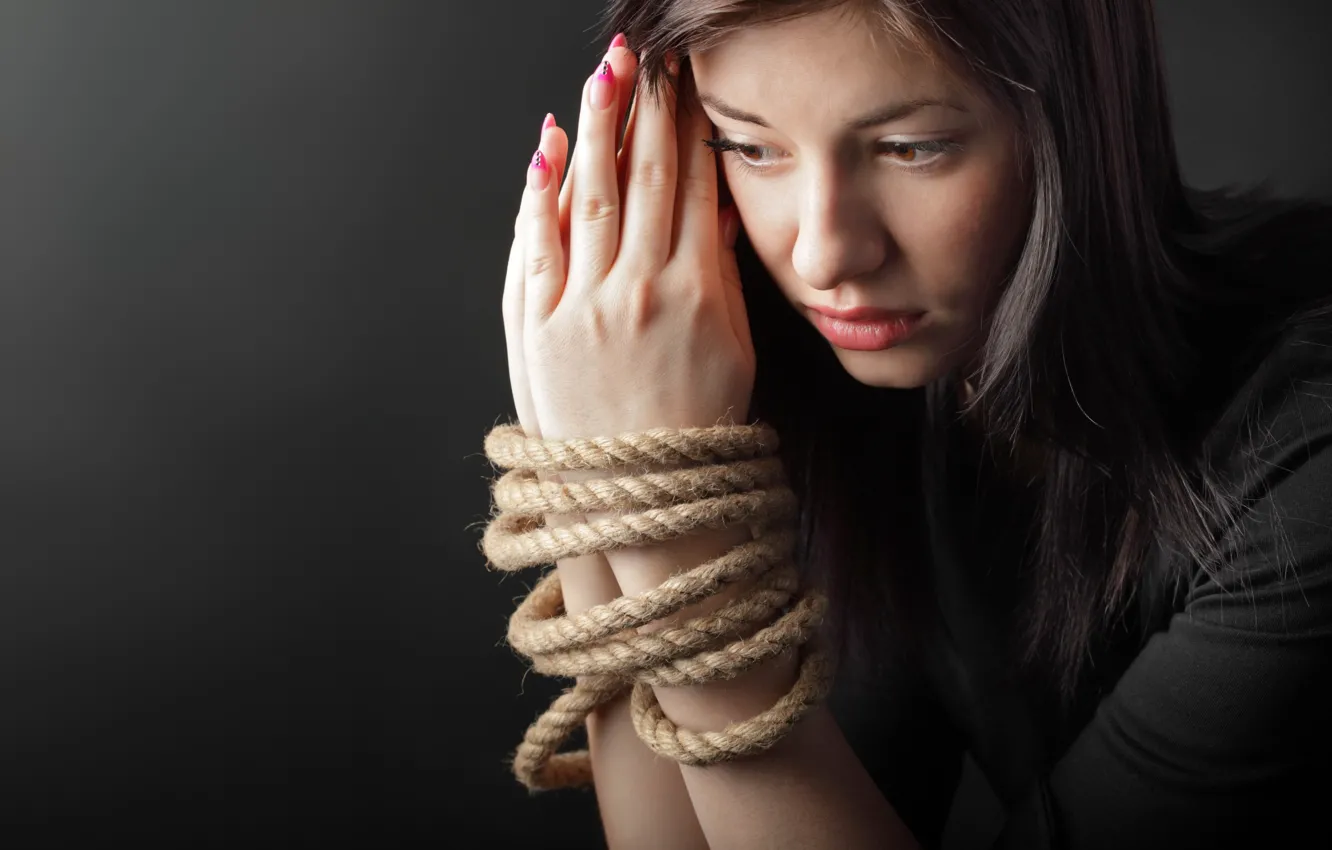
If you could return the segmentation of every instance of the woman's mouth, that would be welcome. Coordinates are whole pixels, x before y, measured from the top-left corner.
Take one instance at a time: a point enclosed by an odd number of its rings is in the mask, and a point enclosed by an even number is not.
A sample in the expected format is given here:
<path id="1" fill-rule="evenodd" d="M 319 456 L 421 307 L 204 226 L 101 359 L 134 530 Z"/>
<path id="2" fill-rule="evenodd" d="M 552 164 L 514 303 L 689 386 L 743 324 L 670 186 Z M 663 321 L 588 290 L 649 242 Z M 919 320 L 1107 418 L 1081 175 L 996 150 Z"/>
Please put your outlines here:
<path id="1" fill-rule="evenodd" d="M 830 315 L 815 308 L 808 308 L 813 324 L 833 345 L 847 350 L 876 351 L 891 348 L 911 336 L 919 325 L 925 313 L 880 310 L 875 308 L 859 308 Z"/>

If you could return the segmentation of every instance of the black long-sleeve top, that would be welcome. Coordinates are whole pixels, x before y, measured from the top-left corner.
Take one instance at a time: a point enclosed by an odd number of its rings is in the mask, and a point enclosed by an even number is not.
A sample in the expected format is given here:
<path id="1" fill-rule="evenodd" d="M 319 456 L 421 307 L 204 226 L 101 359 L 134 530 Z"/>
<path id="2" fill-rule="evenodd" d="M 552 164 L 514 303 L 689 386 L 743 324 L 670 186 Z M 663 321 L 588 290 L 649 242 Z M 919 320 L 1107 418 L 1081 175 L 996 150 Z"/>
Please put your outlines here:
<path id="1" fill-rule="evenodd" d="M 1228 565 L 1217 575 L 1184 564 L 1185 587 L 1153 608 L 1144 597 L 1131 626 L 1099 637 L 1073 703 L 1063 708 L 1047 693 L 1023 683 L 1006 659 L 1032 505 L 1026 489 L 1004 481 L 977 442 L 953 425 L 927 460 L 947 503 L 930 527 L 932 578 L 942 623 L 918 669 L 843 670 L 833 697 L 833 712 L 866 768 L 926 848 L 1109 848 L 1332 847 L 1332 334 L 1299 332 L 1280 341 L 1230 398 L 1209 439 L 1258 455 L 1247 494 L 1253 501 L 1224 554 Z M 1148 570 L 1170 571 L 1176 555 L 1158 546 Z"/>

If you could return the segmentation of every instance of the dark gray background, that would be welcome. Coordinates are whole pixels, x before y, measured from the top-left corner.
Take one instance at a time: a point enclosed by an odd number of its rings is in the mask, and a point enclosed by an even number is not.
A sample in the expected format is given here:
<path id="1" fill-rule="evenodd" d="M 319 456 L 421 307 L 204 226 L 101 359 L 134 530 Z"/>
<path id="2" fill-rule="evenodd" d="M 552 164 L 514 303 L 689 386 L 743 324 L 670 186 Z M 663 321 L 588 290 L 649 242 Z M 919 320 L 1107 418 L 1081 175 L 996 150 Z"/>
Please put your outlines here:
<path id="1" fill-rule="evenodd" d="M 342 839 L 362 847 L 437 846 L 474 832 L 466 846 L 593 846 L 597 823 L 589 794 L 525 795 L 502 761 L 554 690 L 502 647 L 505 619 L 525 584 L 486 571 L 477 544 L 489 504 L 481 436 L 511 410 L 499 307 L 503 268 L 526 163 L 548 109 L 572 126 L 582 83 L 605 47 L 591 38 L 599 3 L 232 0 L 226 2 L 2 0 L 0 13 L 0 484 L 3 502 L 0 620 L 0 832 L 7 847 L 62 846 L 77 832 L 90 847 L 123 837 L 170 846 L 324 845 Z M 1186 175 L 1204 185 L 1271 178 L 1286 192 L 1332 191 L 1328 138 L 1329 5 L 1319 0 L 1161 0 L 1160 12 Z"/>

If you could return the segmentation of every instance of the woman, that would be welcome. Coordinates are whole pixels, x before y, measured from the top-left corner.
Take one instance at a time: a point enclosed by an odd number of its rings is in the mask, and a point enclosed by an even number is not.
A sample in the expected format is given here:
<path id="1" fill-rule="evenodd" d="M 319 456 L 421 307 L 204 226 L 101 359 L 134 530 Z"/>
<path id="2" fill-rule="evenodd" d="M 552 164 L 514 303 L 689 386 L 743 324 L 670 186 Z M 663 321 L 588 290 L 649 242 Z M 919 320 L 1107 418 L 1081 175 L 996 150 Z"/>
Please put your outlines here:
<path id="1" fill-rule="evenodd" d="M 1259 839 L 1271 847 L 1315 823 L 1306 802 L 1329 790 L 1328 675 L 1332 668 L 1332 315 L 1327 264 L 1313 265 L 1332 220 L 1324 207 L 1187 191 L 1177 168 L 1150 0 L 941 0 L 853 2 L 713 0 L 614 0 L 606 24 L 619 35 L 584 89 L 576 147 L 549 118 L 528 176 L 504 299 L 514 397 L 525 430 L 552 440 L 759 419 L 774 425 L 802 511 L 801 563 L 830 593 L 829 625 L 840 660 L 836 694 L 768 753 L 698 768 L 655 758 L 636 737 L 623 700 L 600 707 L 587 722 L 599 805 L 611 848 L 1227 846 Z M 562 560 L 558 571 L 569 613 L 653 588 L 684 564 L 702 563 L 745 538 L 731 529 L 655 546 Z M 796 664 L 786 656 L 730 682 L 655 690 L 663 712 L 682 727 L 706 731 L 755 714 L 791 688 Z M 617 159 L 618 128 L 637 76 L 641 89 Z"/>

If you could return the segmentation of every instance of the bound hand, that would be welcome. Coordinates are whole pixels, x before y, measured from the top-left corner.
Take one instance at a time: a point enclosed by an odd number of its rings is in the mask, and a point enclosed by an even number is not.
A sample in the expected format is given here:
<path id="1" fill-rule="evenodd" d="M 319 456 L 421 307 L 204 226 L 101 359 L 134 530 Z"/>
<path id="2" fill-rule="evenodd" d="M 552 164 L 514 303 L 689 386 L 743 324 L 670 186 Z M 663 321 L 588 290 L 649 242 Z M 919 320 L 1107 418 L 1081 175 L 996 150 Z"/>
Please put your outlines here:
<path id="1" fill-rule="evenodd" d="M 719 211 L 717 176 L 712 152 L 704 145 L 712 130 L 687 78 L 659 100 L 639 92 L 632 129 L 616 162 L 620 107 L 631 69 L 620 76 L 607 60 L 585 84 L 571 176 L 561 204 L 558 172 L 564 159 L 559 138 L 533 159 L 516 229 L 505 294 L 505 323 L 516 404 L 546 439 L 606 436 L 658 427 L 704 427 L 747 419 L 756 363 L 734 257 L 734 210 Z M 608 57 L 616 66 L 633 63 L 627 50 L 614 47 Z"/>

